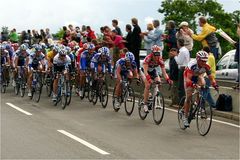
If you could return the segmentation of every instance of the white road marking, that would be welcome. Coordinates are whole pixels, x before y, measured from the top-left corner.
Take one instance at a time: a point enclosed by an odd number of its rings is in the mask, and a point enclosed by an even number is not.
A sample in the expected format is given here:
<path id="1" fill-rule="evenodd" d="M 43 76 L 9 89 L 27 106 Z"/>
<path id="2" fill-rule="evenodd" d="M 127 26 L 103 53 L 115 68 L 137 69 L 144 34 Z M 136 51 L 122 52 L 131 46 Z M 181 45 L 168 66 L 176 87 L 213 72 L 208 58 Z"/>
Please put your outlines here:
<path id="1" fill-rule="evenodd" d="M 107 155 L 111 153 L 106 152 L 95 146 L 82 139 L 79 138 L 66 131 L 62 130 L 56 130 L 59 132 L 77 141 L 90 148 L 93 150 L 96 150 L 94 151 L 101 153 L 99 154 Z"/>
<path id="2" fill-rule="evenodd" d="M 32 114 L 14 105 L 10 103 L 6 103 L 6 104 L 15 109 L 27 115 L 32 115 Z"/>

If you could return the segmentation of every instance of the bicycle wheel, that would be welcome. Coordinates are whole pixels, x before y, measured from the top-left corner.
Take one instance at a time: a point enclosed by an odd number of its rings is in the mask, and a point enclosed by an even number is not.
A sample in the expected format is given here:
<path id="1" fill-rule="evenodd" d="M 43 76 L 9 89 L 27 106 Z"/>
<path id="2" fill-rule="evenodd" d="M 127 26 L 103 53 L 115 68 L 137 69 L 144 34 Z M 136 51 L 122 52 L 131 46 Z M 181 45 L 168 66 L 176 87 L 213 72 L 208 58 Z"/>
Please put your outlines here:
<path id="1" fill-rule="evenodd" d="M 184 107 L 185 97 L 183 97 L 180 101 L 178 105 L 178 119 L 179 127 L 184 130 L 187 128 L 185 127 L 183 121 L 184 111 Z"/>
<path id="2" fill-rule="evenodd" d="M 94 94 L 92 89 L 89 85 L 88 92 L 88 94 L 87 94 L 89 102 L 92 102 L 93 98 L 93 94 Z"/>
<path id="3" fill-rule="evenodd" d="M 162 92 L 158 92 L 156 96 L 154 97 L 152 110 L 153 112 L 153 119 L 155 123 L 155 124 L 159 125 L 162 121 L 164 116 L 165 107 L 164 98 L 162 94 L 160 93 Z"/>
<path id="4" fill-rule="evenodd" d="M 200 135 L 205 136 L 209 131 L 211 127 L 212 121 L 212 107 L 206 103 L 202 97 L 201 97 L 199 102 L 199 106 L 198 107 L 196 120 L 197 126 L 198 131 Z"/>
<path id="5" fill-rule="evenodd" d="M 2 81 L 1 84 L 1 92 L 4 93 L 6 92 L 7 83 L 6 85 L 5 81 Z"/>
<path id="6" fill-rule="evenodd" d="M 35 90 L 35 93 L 31 96 L 34 96 L 35 103 L 36 101 L 38 103 L 40 100 L 42 90 L 42 86 L 41 82 L 37 82 Z"/>
<path id="7" fill-rule="evenodd" d="M 125 93 L 124 98 L 124 104 L 125 110 L 127 115 L 130 116 L 132 113 L 134 109 L 135 103 L 135 95 L 134 91 L 132 87 L 128 86 L 128 87 Z"/>
<path id="8" fill-rule="evenodd" d="M 93 89 L 92 92 L 92 100 L 94 106 L 97 102 L 98 98 L 98 93 L 97 89 Z"/>
<path id="9" fill-rule="evenodd" d="M 115 102 L 117 99 L 117 97 L 115 93 L 116 88 L 116 84 L 113 91 L 113 93 L 112 102 L 114 111 L 117 112 L 118 112 L 120 108 L 118 107 L 116 107 Z"/>
<path id="10" fill-rule="evenodd" d="M 15 95 L 18 95 L 20 90 L 20 83 L 19 85 L 18 81 L 16 81 L 16 86 L 14 88 Z"/>
<path id="11" fill-rule="evenodd" d="M 72 93 L 72 89 L 73 87 L 71 85 L 68 92 L 67 105 L 70 105 L 71 101 Z"/>
<path id="12" fill-rule="evenodd" d="M 52 82 L 46 82 L 46 88 L 47 96 L 50 97 L 52 93 L 52 84 L 53 86 Z"/>
<path id="13" fill-rule="evenodd" d="M 61 104 L 63 111 L 66 107 L 67 103 L 67 82 L 64 82 L 61 89 L 62 93 L 61 94 Z"/>
<path id="14" fill-rule="evenodd" d="M 107 108 L 106 107 L 108 103 L 108 87 L 106 83 L 107 82 L 103 82 L 100 92 L 100 98 L 101 104 L 103 108 Z"/>
<path id="15" fill-rule="evenodd" d="M 23 97 L 24 97 L 25 93 L 25 85 L 23 79 L 20 84 L 20 96 Z"/>
<path id="16" fill-rule="evenodd" d="M 147 117 L 147 113 L 145 112 L 143 106 L 144 108 L 144 99 L 142 95 L 140 95 L 138 102 L 138 112 L 141 119 L 143 120 Z"/>

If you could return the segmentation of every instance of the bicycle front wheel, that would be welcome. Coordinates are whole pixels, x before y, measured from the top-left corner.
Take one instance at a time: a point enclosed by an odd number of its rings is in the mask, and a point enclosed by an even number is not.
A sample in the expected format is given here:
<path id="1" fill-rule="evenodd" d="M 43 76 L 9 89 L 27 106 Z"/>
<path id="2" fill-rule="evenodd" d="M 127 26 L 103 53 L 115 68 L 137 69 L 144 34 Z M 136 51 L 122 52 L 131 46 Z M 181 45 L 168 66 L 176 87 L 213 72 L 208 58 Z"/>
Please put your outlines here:
<path id="1" fill-rule="evenodd" d="M 40 100 L 42 90 L 42 86 L 39 81 L 36 85 L 35 92 L 32 96 L 34 96 L 35 103 L 36 101 L 38 103 Z"/>
<path id="2" fill-rule="evenodd" d="M 144 100 L 143 96 L 140 96 L 138 102 L 138 110 L 140 118 L 143 120 L 147 117 L 147 114 L 144 110 Z"/>
<path id="3" fill-rule="evenodd" d="M 197 128 L 200 135 L 205 136 L 209 131 L 211 127 L 212 121 L 212 107 L 206 103 L 202 97 L 201 96 L 197 112 L 197 116 L 196 120 L 197 124 Z"/>
<path id="4" fill-rule="evenodd" d="M 184 107 L 185 97 L 183 97 L 180 101 L 178 105 L 178 119 L 179 127 L 183 130 L 187 129 L 186 128 L 183 122 L 184 114 Z"/>
<path id="5" fill-rule="evenodd" d="M 114 101 L 117 101 L 117 95 L 115 94 L 116 86 L 116 84 L 113 91 L 113 93 L 112 102 L 114 111 L 117 112 L 118 112 L 120 108 L 116 106 L 116 102 Z"/>
<path id="6" fill-rule="evenodd" d="M 154 98 L 153 105 L 153 110 L 152 108 L 153 114 L 153 118 L 154 122 L 158 125 L 162 122 L 164 116 L 165 106 L 164 99 L 163 95 L 159 92 L 158 93 Z"/>
<path id="7" fill-rule="evenodd" d="M 124 104 L 126 113 L 129 117 L 131 115 L 134 109 L 135 103 L 135 96 L 133 88 L 129 86 L 126 91 L 125 95 L 124 96 Z"/>
<path id="8" fill-rule="evenodd" d="M 103 82 L 100 93 L 100 100 L 103 108 L 107 108 L 106 107 L 108 103 L 108 87 L 106 83 L 107 82 Z"/>

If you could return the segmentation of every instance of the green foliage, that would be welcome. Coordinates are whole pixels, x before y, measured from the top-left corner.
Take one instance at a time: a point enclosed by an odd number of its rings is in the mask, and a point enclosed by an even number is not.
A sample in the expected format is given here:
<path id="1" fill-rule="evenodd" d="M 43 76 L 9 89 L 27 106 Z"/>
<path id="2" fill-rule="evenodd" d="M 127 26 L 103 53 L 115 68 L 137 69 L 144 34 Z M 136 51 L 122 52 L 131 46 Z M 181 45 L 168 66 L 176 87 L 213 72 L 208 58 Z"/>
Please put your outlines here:
<path id="1" fill-rule="evenodd" d="M 228 34 L 232 39 L 237 40 L 238 38 L 236 34 L 236 25 L 233 25 L 239 23 L 240 11 L 235 11 L 232 13 L 226 13 L 223 9 L 221 4 L 220 4 L 215 0 L 165 0 L 163 1 L 162 2 L 161 7 L 158 11 L 163 14 L 164 14 L 165 18 L 163 19 L 162 23 L 165 23 L 170 20 L 174 20 L 176 23 L 176 25 L 178 25 L 183 21 L 187 21 L 191 29 L 196 32 L 198 22 L 197 17 L 202 16 L 200 15 L 207 16 L 208 18 L 208 22 L 212 25 L 216 27 L 217 29 L 222 28 L 222 30 Z M 219 41 L 222 48 L 222 52 L 225 53 L 230 50 L 234 47 L 228 42 L 224 39 L 222 37 L 218 36 Z M 195 40 L 194 44 L 193 53 L 196 53 L 196 51 L 200 50 L 202 46 L 197 42 Z"/>
<path id="2" fill-rule="evenodd" d="M 59 39 L 59 40 L 63 38 L 64 32 L 64 31 L 61 27 L 58 32 L 55 34 L 53 34 L 54 39 Z"/>

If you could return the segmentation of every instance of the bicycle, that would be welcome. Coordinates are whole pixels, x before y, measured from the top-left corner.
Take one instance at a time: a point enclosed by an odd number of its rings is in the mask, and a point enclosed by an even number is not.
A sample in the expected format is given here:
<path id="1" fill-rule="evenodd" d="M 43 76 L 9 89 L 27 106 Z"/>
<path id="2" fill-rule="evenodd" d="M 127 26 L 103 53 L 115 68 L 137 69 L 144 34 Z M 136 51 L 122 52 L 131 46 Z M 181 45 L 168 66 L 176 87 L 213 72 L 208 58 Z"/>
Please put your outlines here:
<path id="1" fill-rule="evenodd" d="M 49 98 L 52 94 L 53 88 L 53 82 L 54 78 L 53 77 L 53 73 L 51 69 L 49 72 L 48 70 L 46 74 L 45 75 L 45 82 L 47 95 Z"/>
<path id="2" fill-rule="evenodd" d="M 206 105 L 205 100 L 202 94 L 203 92 L 204 87 L 196 87 L 195 89 L 194 87 L 194 92 L 192 94 L 192 98 L 191 100 L 189 114 L 188 119 L 189 125 L 193 119 L 196 119 L 197 127 L 199 134 L 203 136 L 207 135 L 210 130 L 212 122 L 212 108 L 210 105 Z M 183 121 L 184 111 L 184 105 L 185 99 L 186 97 L 184 96 L 180 101 L 178 109 L 178 119 L 179 125 L 182 130 L 185 130 L 186 128 L 184 125 Z M 199 97 L 199 98 L 196 97 L 200 96 Z"/>
<path id="3" fill-rule="evenodd" d="M 91 100 L 92 100 L 94 106 L 97 102 L 98 100 L 98 96 L 99 97 L 101 104 L 103 108 L 107 108 L 106 107 L 108 103 L 108 85 L 107 85 L 104 72 L 103 72 L 96 74 L 97 78 L 95 81 L 95 82 L 90 89 L 89 94 Z"/>
<path id="4" fill-rule="evenodd" d="M 158 86 L 162 84 L 162 83 L 158 81 L 156 82 L 151 83 L 150 88 L 150 92 L 147 104 L 148 108 L 148 110 L 152 110 L 153 118 L 155 124 L 159 125 L 162 121 L 164 116 L 165 108 L 165 104 L 163 94 L 159 91 Z M 140 95 L 138 102 L 138 110 L 140 118 L 143 120 L 147 117 L 148 113 L 147 114 L 144 110 L 144 99 L 143 95 L 144 94 Z"/>
<path id="5" fill-rule="evenodd" d="M 17 96 L 19 93 L 20 91 L 20 96 L 23 97 L 24 97 L 25 93 L 26 86 L 26 82 L 25 71 L 26 67 L 24 66 L 20 66 L 16 67 L 18 68 L 18 73 L 16 81 L 16 86 L 14 87 L 15 93 Z"/>
<path id="6" fill-rule="evenodd" d="M 34 102 L 39 102 L 40 100 L 41 95 L 42 91 L 42 85 L 43 87 L 42 80 L 42 72 L 38 70 L 33 70 L 33 76 L 32 74 L 33 78 L 32 83 L 32 88 L 31 93 L 32 91 L 32 97 L 31 95 L 30 99 L 34 99 L 36 101 Z"/>
<path id="7" fill-rule="evenodd" d="M 129 116 L 132 114 L 135 106 L 135 96 L 134 89 L 130 86 L 130 82 L 126 79 L 123 79 L 121 83 L 121 92 L 122 90 L 120 97 L 117 97 L 116 93 L 115 95 L 116 86 L 114 87 L 113 94 L 113 99 L 112 104 L 113 102 L 113 108 L 115 112 L 118 112 L 120 108 L 121 107 L 117 107 L 116 108 L 115 102 L 118 98 L 118 101 L 120 101 L 120 106 L 121 106 L 122 103 L 124 103 L 124 106 L 126 114 Z"/>
<path id="8" fill-rule="evenodd" d="M 80 99 L 84 99 L 86 93 L 89 101 L 90 102 L 92 102 L 92 100 L 90 96 L 90 91 L 92 86 L 92 82 L 91 73 L 90 72 L 92 71 L 88 70 L 86 73 L 86 78 L 85 76 L 86 80 L 85 78 L 85 83 L 84 87 L 80 88 L 81 87 L 78 87 L 80 91 L 81 88 L 82 92 L 82 97 L 80 94 Z"/>
<path id="9" fill-rule="evenodd" d="M 59 77 L 58 83 L 57 96 L 57 100 L 55 101 L 54 102 L 55 107 L 61 100 L 61 104 L 63 111 L 66 108 L 68 100 L 69 99 L 71 95 L 69 93 L 69 81 L 67 80 L 66 79 L 64 74 L 62 73 L 57 72 L 57 77 Z"/>
<path id="10" fill-rule="evenodd" d="M 4 64 L 2 64 L 1 71 L 1 77 L 0 75 L 1 79 L 0 83 L 1 85 L 1 92 L 4 93 L 6 92 L 6 87 L 7 87 L 9 82 L 8 81 L 7 76 L 6 78 L 6 73 L 10 71 L 9 70 L 10 65 Z"/>

